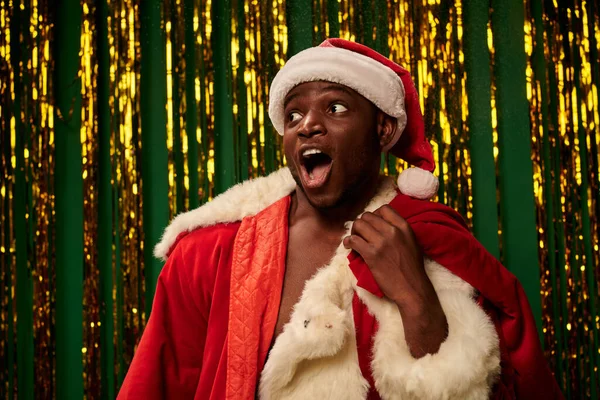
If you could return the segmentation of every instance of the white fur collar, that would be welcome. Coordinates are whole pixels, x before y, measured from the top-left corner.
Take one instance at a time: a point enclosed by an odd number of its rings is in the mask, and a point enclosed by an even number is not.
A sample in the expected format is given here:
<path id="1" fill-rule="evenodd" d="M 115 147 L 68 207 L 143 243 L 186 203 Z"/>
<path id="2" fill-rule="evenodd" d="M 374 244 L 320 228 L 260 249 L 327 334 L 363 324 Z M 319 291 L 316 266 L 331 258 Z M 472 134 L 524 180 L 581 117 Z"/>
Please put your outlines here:
<path id="1" fill-rule="evenodd" d="M 229 223 L 239 221 L 246 217 L 255 215 L 270 205 L 291 193 L 296 185 L 287 166 L 266 176 L 243 182 L 232 187 L 209 202 L 193 210 L 180 214 L 174 218 L 164 232 L 160 242 L 154 247 L 154 255 L 165 261 L 179 234 L 191 231 L 198 228 L 215 225 L 219 223 Z"/>

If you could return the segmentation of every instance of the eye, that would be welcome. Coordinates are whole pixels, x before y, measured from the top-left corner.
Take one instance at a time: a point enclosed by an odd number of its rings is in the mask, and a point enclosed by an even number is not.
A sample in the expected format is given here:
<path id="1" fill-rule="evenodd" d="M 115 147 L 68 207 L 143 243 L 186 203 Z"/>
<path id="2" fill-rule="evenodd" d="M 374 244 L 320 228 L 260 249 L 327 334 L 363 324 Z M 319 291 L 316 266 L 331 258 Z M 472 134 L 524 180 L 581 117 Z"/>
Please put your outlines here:
<path id="1" fill-rule="evenodd" d="M 330 111 L 333 113 L 339 113 L 344 112 L 348 110 L 344 105 L 337 103 L 335 103 L 330 107 Z"/>
<path id="2" fill-rule="evenodd" d="M 301 118 L 301 114 L 298 112 L 290 112 L 288 115 L 288 120 L 289 122 L 293 122 L 297 121 Z"/>

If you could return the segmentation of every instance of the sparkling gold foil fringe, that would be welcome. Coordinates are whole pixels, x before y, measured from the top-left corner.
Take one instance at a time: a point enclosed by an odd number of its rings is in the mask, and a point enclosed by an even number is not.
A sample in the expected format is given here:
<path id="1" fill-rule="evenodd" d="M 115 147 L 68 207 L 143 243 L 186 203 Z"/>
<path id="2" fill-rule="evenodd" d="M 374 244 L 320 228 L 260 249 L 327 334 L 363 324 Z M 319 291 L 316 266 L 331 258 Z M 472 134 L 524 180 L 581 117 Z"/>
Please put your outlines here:
<path id="1" fill-rule="evenodd" d="M 592 375 L 596 375 L 595 386 L 598 386 L 598 343 L 594 341 L 594 327 L 597 332 L 600 328 L 599 317 L 591 312 L 591 301 L 595 298 L 596 308 L 598 303 L 598 285 L 600 274 L 599 232 L 600 228 L 597 214 L 600 191 L 598 184 L 599 161 L 597 151 L 591 150 L 594 142 L 596 147 L 600 144 L 598 89 L 599 82 L 593 82 L 592 67 L 598 68 L 598 61 L 590 58 L 591 36 L 595 35 L 595 44 L 600 43 L 600 30 L 598 8 L 596 4 L 596 15 L 588 15 L 588 1 L 576 1 L 573 6 L 566 7 L 555 2 L 546 4 L 544 41 L 545 59 L 554 63 L 555 68 L 547 70 L 546 76 L 536 76 L 532 68 L 533 50 L 535 43 L 535 22 L 530 14 L 525 22 L 526 52 L 530 56 L 527 71 L 527 95 L 530 102 L 531 112 L 535 196 L 538 213 L 539 249 L 541 261 L 543 322 L 547 357 L 556 371 L 558 362 L 565 362 L 564 375 L 556 377 L 568 388 L 571 398 L 592 398 Z M 546 219 L 548 193 L 545 193 L 543 171 L 552 168 L 552 183 L 561 189 L 554 205 L 554 224 L 564 226 L 564 237 L 557 235 L 558 245 L 564 247 L 565 263 L 556 265 L 557 271 L 550 271 L 549 257 L 556 257 L 549 252 Z M 548 132 L 543 129 L 542 113 L 547 104 L 543 104 L 540 81 L 556 82 L 557 109 L 549 110 L 557 115 L 556 124 L 552 115 L 546 113 L 549 125 Z M 544 163 L 542 143 L 547 134 L 551 149 L 559 158 L 553 157 L 551 166 Z M 591 260 L 586 259 L 586 235 L 590 239 Z M 587 217 L 584 213 L 584 205 L 589 209 L 589 230 L 584 229 Z M 588 170 L 582 169 L 582 156 L 587 159 Z M 559 333 L 555 328 L 556 319 L 560 320 Z M 553 304 L 553 290 L 559 304 Z M 579 140 L 583 129 L 585 142 Z M 557 281 L 550 280 L 554 272 L 557 277 Z M 583 191 L 587 197 L 587 202 L 583 197 Z M 560 311 L 557 315 L 553 306 Z M 559 338 L 564 347 L 559 346 Z M 566 313 L 561 310 L 561 303 Z"/>
<path id="2" fill-rule="evenodd" d="M 600 145 L 598 83 L 591 80 L 590 36 L 600 42 L 599 14 L 587 15 L 586 1 L 577 1 L 568 12 L 566 29 L 558 21 L 558 8 L 544 10 L 546 58 L 554 60 L 558 99 L 558 126 L 551 126 L 551 144 L 561 156 L 554 179 L 560 192 L 556 223 L 565 225 L 564 249 L 566 253 L 565 282 L 550 282 L 543 173 L 545 167 L 541 143 L 545 135 L 539 117 L 542 106 L 539 79 L 549 82 L 549 76 L 535 76 L 531 67 L 535 36 L 531 14 L 525 22 L 525 49 L 528 56 L 527 91 L 531 112 L 535 199 L 537 207 L 546 354 L 567 362 L 566 376 L 558 377 L 569 385 L 572 394 L 586 397 L 593 365 L 590 336 L 600 323 L 590 312 L 590 298 L 599 294 L 590 292 L 586 265 L 592 264 L 597 289 L 600 274 L 598 209 L 599 193 L 597 174 L 600 158 L 591 150 L 592 141 Z M 33 283 L 35 396 L 50 399 L 54 391 L 53 304 L 54 300 L 53 243 L 53 149 L 52 62 L 51 58 L 52 22 L 48 2 L 36 0 L 0 0 L 0 178 L 0 263 L 2 267 L 0 295 L 0 353 L 5 367 L 12 365 L 13 380 L 9 383 L 9 368 L 0 369 L 3 393 L 16 389 L 16 266 L 13 203 L 15 186 L 16 122 L 22 119 L 26 134 L 24 157 L 28 198 L 27 209 L 28 261 Z M 115 373 L 120 382 L 129 364 L 146 321 L 144 306 L 143 245 L 142 229 L 140 101 L 140 38 L 139 1 L 109 0 L 109 32 L 112 183 L 114 208 L 113 235 L 113 277 Z M 470 157 L 468 148 L 467 103 L 462 44 L 462 2 L 387 0 L 389 56 L 410 70 L 416 82 L 440 177 L 447 186 L 439 199 L 459 210 L 471 223 L 472 201 Z M 169 153 L 169 202 L 171 216 L 188 208 L 191 195 L 204 202 L 213 198 L 214 144 L 211 0 L 194 1 L 194 29 L 196 36 L 195 98 L 199 124 L 195 132 L 185 131 L 185 54 L 182 0 L 172 0 L 163 4 L 167 70 L 167 146 Z M 234 84 L 234 118 L 246 121 L 249 156 L 247 176 L 256 177 L 269 171 L 269 156 L 274 168 L 285 163 L 277 135 L 271 138 L 265 100 L 270 82 L 287 57 L 286 1 L 232 0 L 232 81 L 242 74 L 245 94 Z M 84 228 L 85 263 L 83 344 L 82 351 L 86 397 L 97 398 L 100 392 L 100 371 L 98 277 L 95 246 L 97 198 L 97 62 L 95 56 L 95 2 L 82 0 L 83 15 L 81 39 L 82 119 L 81 133 L 85 223 Z M 365 1 L 339 1 L 340 37 L 361 41 L 365 35 L 359 16 Z M 583 174 L 589 174 L 587 193 L 593 261 L 585 259 L 583 245 L 583 213 L 579 204 Z M 313 10 L 320 10 L 321 21 L 315 21 L 315 37 L 328 33 L 327 0 L 315 1 Z M 573 43 L 581 58 L 579 96 L 575 88 L 573 60 L 561 43 Z M 188 135 L 195 137 L 198 148 L 198 171 L 188 171 Z M 552 290 L 564 290 L 567 314 L 554 312 L 551 299 Z M 24 29 L 18 39 L 10 35 L 15 6 L 20 8 Z M 11 47 L 18 40 L 22 50 L 19 76 L 15 76 Z M 497 113 L 492 86 L 492 124 L 494 135 L 494 157 L 498 155 Z M 15 82 L 27 82 L 21 89 L 20 115 L 15 113 Z M 557 348 L 556 318 L 566 335 L 564 349 Z M 190 174 L 199 176 L 199 193 L 189 193 Z M 581 148 L 587 155 L 590 171 L 581 170 Z M 493 59 L 494 48 L 490 26 L 487 40 Z M 579 142 L 579 125 L 586 131 L 586 143 Z M 177 160 L 182 161 L 184 177 L 177 176 Z M 238 6 L 244 8 L 244 23 L 238 19 Z M 242 48 L 239 38 L 242 28 L 245 41 Z M 176 203 L 179 195 L 183 200 L 183 208 Z M 407 166 L 398 160 L 398 170 Z M 587 28 L 591 19 L 595 30 Z M 178 134 L 180 146 L 174 146 Z"/>

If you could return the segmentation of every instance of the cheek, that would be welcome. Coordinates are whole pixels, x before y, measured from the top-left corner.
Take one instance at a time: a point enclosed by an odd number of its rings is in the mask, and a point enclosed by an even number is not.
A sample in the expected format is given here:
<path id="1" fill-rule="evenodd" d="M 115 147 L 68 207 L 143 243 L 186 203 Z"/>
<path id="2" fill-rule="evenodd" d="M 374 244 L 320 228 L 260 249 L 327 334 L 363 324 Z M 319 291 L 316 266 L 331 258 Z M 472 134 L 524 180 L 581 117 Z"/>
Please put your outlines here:
<path id="1" fill-rule="evenodd" d="M 283 147 L 283 151 L 286 158 L 286 164 L 290 169 L 294 173 L 296 169 L 294 162 L 295 146 L 295 142 L 289 133 L 288 135 L 284 134 L 282 143 Z"/>
<path id="2" fill-rule="evenodd" d="M 343 143 L 341 151 L 344 153 L 346 162 L 348 166 L 351 170 L 363 170 L 368 169 L 371 164 L 378 162 L 381 153 L 377 136 L 375 133 L 356 135 L 350 140 L 348 140 Z M 365 127 L 365 132 L 373 132 L 370 127 Z"/>
<path id="3" fill-rule="evenodd" d="M 293 153 L 293 144 L 291 139 L 289 135 L 284 134 L 283 137 L 282 141 L 284 153 L 289 163 L 289 161 Z"/>

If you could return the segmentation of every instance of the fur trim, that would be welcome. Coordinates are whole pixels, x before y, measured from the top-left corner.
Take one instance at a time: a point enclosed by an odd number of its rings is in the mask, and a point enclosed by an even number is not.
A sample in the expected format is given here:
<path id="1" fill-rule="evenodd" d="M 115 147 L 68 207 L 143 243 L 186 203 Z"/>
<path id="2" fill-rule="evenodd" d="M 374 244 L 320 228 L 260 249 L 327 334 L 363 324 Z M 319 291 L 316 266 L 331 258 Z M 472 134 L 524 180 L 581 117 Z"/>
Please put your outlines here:
<path id="1" fill-rule="evenodd" d="M 322 268 L 306 283 L 301 298 L 294 308 L 290 320 L 275 342 L 261 376 L 259 392 L 261 399 L 365 399 L 369 386 L 359 368 L 352 306 L 354 277 L 348 266 L 347 258 L 349 251 L 341 243 L 329 265 Z M 384 178 L 378 192 L 364 211 L 373 211 L 392 200 L 397 193 L 392 179 Z M 352 223 L 347 223 L 347 235 L 350 231 Z"/>
<path id="2" fill-rule="evenodd" d="M 180 234 L 199 228 L 215 225 L 219 223 L 228 223 L 240 221 L 245 217 L 255 215 L 270 205 L 289 194 L 294 190 L 296 184 L 290 173 L 288 168 L 283 168 L 267 176 L 243 182 L 232 187 L 206 204 L 196 209 L 181 214 L 174 218 L 165 231 L 160 241 L 154 248 L 154 255 L 158 258 L 165 260 Z"/>
<path id="3" fill-rule="evenodd" d="M 474 288 L 432 260 L 425 259 L 426 271 L 438 295 L 448 321 L 449 335 L 436 354 L 414 359 L 411 355 L 404 337 L 403 323 L 396 305 L 387 299 L 381 299 L 356 286 L 356 280 L 348 267 L 347 256 L 350 252 L 340 245 L 330 263 L 318 271 L 305 285 L 303 293 L 281 335 L 277 338 L 261 375 L 259 393 L 261 399 L 299 399 L 316 398 L 365 399 L 369 387 L 359 368 L 352 308 L 354 290 L 379 322 L 379 329 L 375 336 L 371 367 L 377 391 L 383 399 L 487 399 L 491 388 L 500 373 L 499 341 L 492 322 L 474 300 Z M 373 211 L 392 200 L 397 193 L 391 179 L 385 179 L 378 193 L 364 211 Z M 353 223 L 349 222 L 346 229 L 348 234 Z"/>
<path id="4" fill-rule="evenodd" d="M 488 399 L 491 388 L 500 374 L 500 365 L 499 342 L 495 328 L 490 319 L 474 300 L 474 289 L 469 285 L 432 260 L 426 259 L 426 271 L 435 288 L 448 322 L 449 334 L 436 354 L 430 354 L 418 359 L 413 358 L 404 337 L 403 323 L 396 305 L 386 299 L 381 299 L 358 287 L 357 293 L 379 322 L 379 329 L 375 337 L 373 360 L 371 365 L 376 388 L 381 397 L 386 400 L 399 399 Z"/>
<path id="5" fill-rule="evenodd" d="M 405 108 L 405 90 L 401 79 L 392 69 L 369 57 L 349 50 L 333 47 L 314 47 L 305 50 L 290 58 L 284 66 L 275 77 L 270 88 L 269 109 L 269 114 L 274 126 L 281 136 L 284 132 L 284 100 L 289 91 L 299 84 L 314 81 L 325 81 L 341 84 L 351 88 L 366 98 L 387 114 L 397 119 L 398 127 L 396 135 L 384 150 L 385 152 L 395 144 L 403 132 L 407 122 L 407 116 Z"/>
<path id="6" fill-rule="evenodd" d="M 396 307 L 388 300 L 378 298 L 356 286 L 356 279 L 348 268 L 347 251 L 341 244 L 329 265 L 322 268 L 305 285 L 303 293 L 282 333 L 276 341 L 261 375 L 259 392 L 262 399 L 287 399 L 328 398 L 365 399 L 368 385 L 359 368 L 352 308 L 352 299 L 355 290 L 379 322 L 380 328 L 376 335 L 372 365 L 376 388 L 383 399 L 473 399 L 486 398 L 499 372 L 499 357 L 498 340 L 493 325 L 473 299 L 473 288 L 431 260 L 426 261 L 427 272 L 438 294 L 449 324 L 449 335 L 438 353 L 415 360 L 410 354 L 405 341 L 401 317 Z M 239 184 L 198 209 L 179 215 L 166 230 L 161 241 L 155 248 L 155 255 L 164 259 L 180 234 L 202 227 L 223 223 L 239 221 L 245 217 L 254 215 L 293 191 L 295 183 L 288 169 L 284 168 L 268 176 Z M 387 177 L 365 211 L 372 211 L 391 201 L 397 193 L 392 180 Z M 352 224 L 348 221 L 347 228 L 349 233 Z"/>
<path id="7" fill-rule="evenodd" d="M 420 168 L 415 167 L 404 170 L 399 176 L 397 182 L 399 190 L 404 194 L 414 198 L 425 200 L 432 198 L 437 192 L 439 185 L 438 177 L 436 177 L 430 172 Z"/>

